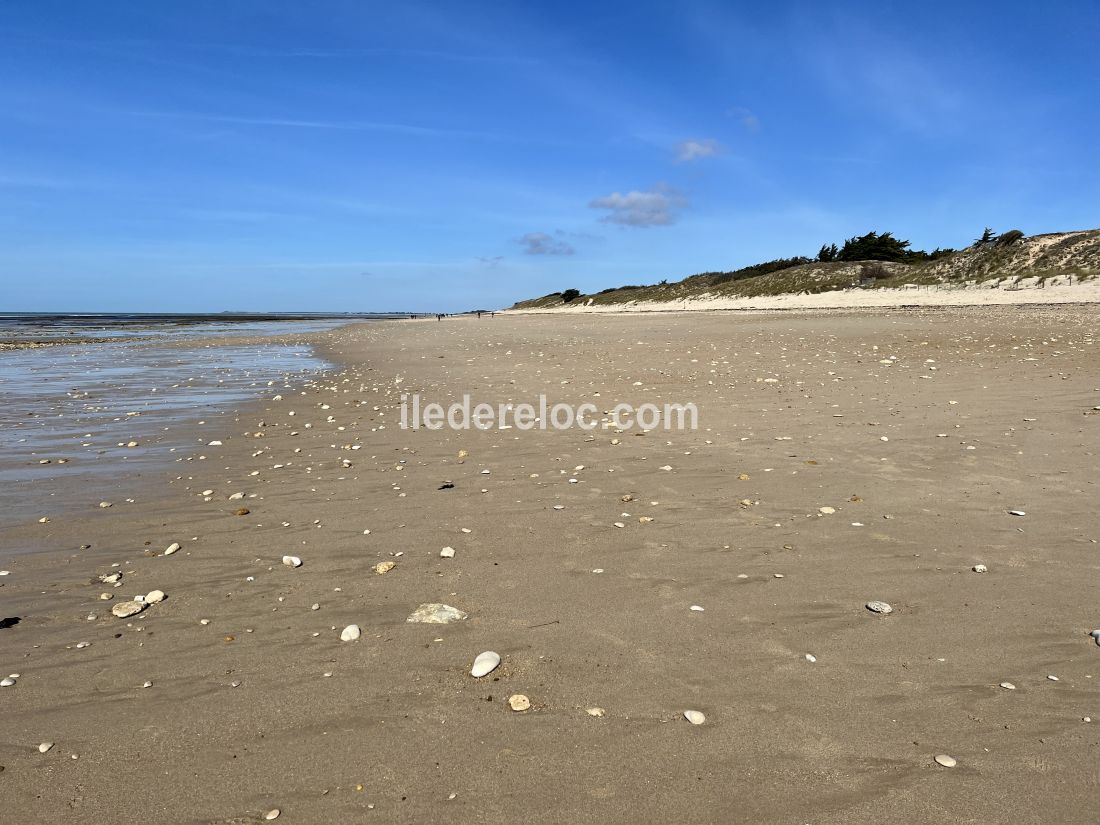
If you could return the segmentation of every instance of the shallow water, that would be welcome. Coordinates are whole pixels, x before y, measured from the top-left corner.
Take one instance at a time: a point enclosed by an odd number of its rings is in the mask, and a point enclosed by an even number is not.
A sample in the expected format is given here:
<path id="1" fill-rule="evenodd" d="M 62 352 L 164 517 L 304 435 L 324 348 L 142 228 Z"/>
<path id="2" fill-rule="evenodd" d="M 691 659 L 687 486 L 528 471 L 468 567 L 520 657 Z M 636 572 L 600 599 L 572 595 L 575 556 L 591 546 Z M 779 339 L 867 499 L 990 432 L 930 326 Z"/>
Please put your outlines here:
<path id="1" fill-rule="evenodd" d="M 306 344 L 259 343 L 180 346 L 180 341 L 224 335 L 223 325 L 211 324 L 159 331 L 137 342 L 131 340 L 0 352 L 0 527 L 95 504 L 102 498 L 115 498 L 131 489 L 125 480 L 190 453 L 210 438 L 237 433 L 217 420 L 246 401 L 308 379 L 329 366 Z M 339 322 L 233 324 L 234 334 L 296 334 L 337 326 Z"/>

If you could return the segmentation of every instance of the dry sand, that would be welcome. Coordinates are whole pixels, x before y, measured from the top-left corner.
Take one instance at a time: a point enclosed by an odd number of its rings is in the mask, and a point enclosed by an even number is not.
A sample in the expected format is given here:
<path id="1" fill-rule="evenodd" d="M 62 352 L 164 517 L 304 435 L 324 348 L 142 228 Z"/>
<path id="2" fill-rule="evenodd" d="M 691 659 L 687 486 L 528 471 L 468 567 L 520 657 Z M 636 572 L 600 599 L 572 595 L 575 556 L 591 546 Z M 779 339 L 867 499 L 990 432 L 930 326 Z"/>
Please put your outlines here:
<path id="1" fill-rule="evenodd" d="M 1100 322 L 1088 307 L 863 313 L 513 317 L 361 325 L 318 336 L 343 370 L 244 412 L 199 459 L 170 466 L 133 506 L 98 508 L 110 488 L 74 489 L 88 514 L 28 522 L 0 534 L 3 548 L 39 549 L 3 559 L 0 674 L 19 673 L 15 686 L 0 687 L 0 821 L 16 823 L 252 823 L 278 808 L 281 822 L 1095 823 L 1100 801 L 1100 648 L 1087 633 L 1100 626 L 1097 457 L 1100 434 Z M 554 402 L 696 402 L 698 432 L 404 431 L 397 427 L 399 392 L 419 392 L 428 400 L 528 401 L 545 391 Z M 445 602 L 470 613 L 467 621 L 440 627 L 404 621 L 423 602 Z M 111 616 L 111 605 L 158 588 L 168 599 L 127 620 Z M 498 651 L 502 666 L 479 681 L 468 674 L 475 655 Z M 340 631 L 353 622 L 363 630 L 358 641 L 340 642 Z M 511 711 L 510 695 L 529 696 L 530 710 Z M 893 614 L 873 615 L 867 601 L 890 602 Z M 688 709 L 706 714 L 699 727 L 683 719 Z M 95 577 L 122 571 L 118 589 Z M 303 559 L 295 570 L 280 563 L 286 553 Z"/>
<path id="2" fill-rule="evenodd" d="M 607 304 L 588 304 L 586 299 L 568 305 L 551 308 L 528 308 L 506 312 L 523 314 L 661 312 L 748 310 L 780 310 L 941 307 L 1004 306 L 1100 303 L 1100 278 L 1081 282 L 1072 277 L 1060 276 L 1043 281 L 1035 277 L 998 281 L 959 287 L 913 285 L 901 288 L 851 289 L 833 290 L 816 293 L 794 293 L 748 297 L 726 296 L 696 297 L 664 302 L 651 301 Z"/>

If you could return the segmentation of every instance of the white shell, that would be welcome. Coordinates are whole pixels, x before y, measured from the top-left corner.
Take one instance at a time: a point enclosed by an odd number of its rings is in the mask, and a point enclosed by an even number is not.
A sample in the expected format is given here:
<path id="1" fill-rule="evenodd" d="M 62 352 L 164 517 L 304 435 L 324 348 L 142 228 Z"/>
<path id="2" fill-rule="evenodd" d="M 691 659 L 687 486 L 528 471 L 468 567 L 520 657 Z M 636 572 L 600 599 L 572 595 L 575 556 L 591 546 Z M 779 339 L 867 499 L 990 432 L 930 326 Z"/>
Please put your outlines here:
<path id="1" fill-rule="evenodd" d="M 340 635 L 341 641 L 353 641 L 359 639 L 361 635 L 361 630 L 357 624 L 351 624 L 344 628 Z"/>
<path id="2" fill-rule="evenodd" d="M 972 567 L 973 572 L 980 573 L 984 573 L 988 572 L 987 566 L 983 564 L 977 564 Z"/>
<path id="3" fill-rule="evenodd" d="M 298 556 L 284 555 L 282 558 L 282 563 L 289 567 L 296 568 L 302 566 L 302 561 Z"/>
<path id="4" fill-rule="evenodd" d="M 871 601 L 866 604 L 867 609 L 873 612 L 885 615 L 893 612 L 892 606 L 887 603 L 880 601 Z"/>
<path id="5" fill-rule="evenodd" d="M 480 678 L 488 674 L 497 668 L 501 661 L 500 657 L 495 651 L 486 651 L 477 656 L 473 663 L 470 673 L 474 678 Z"/>
<path id="6" fill-rule="evenodd" d="M 448 546 L 441 549 L 440 554 L 439 554 L 441 558 L 455 558 L 455 551 L 453 547 Z"/>
<path id="7" fill-rule="evenodd" d="M 939 754 L 934 757 L 935 762 L 944 767 L 951 768 L 956 766 L 957 760 L 949 755 L 943 754 Z"/>
<path id="8" fill-rule="evenodd" d="M 515 694 L 509 697 L 508 702 L 511 709 L 516 712 L 522 712 L 530 709 L 531 705 L 529 698 L 525 695 L 521 694 Z"/>
<path id="9" fill-rule="evenodd" d="M 10 677 L 5 677 L 7 678 L 0 679 L 0 687 L 12 686 L 16 684 L 16 680 Z"/>
<path id="10" fill-rule="evenodd" d="M 693 725 L 702 725 L 706 720 L 705 715 L 701 712 L 693 710 L 685 710 L 683 713 L 684 718 Z"/>
<path id="11" fill-rule="evenodd" d="M 171 555 L 177 552 L 181 549 L 181 545 L 174 542 L 167 547 L 164 552 L 164 555 Z"/>
<path id="12" fill-rule="evenodd" d="M 46 753 L 54 747 L 54 743 L 50 742 L 42 742 L 38 747 L 39 753 Z"/>
<path id="13" fill-rule="evenodd" d="M 1020 510 L 1009 510 L 1008 513 L 1014 516 L 1025 516 L 1027 512 Z"/>

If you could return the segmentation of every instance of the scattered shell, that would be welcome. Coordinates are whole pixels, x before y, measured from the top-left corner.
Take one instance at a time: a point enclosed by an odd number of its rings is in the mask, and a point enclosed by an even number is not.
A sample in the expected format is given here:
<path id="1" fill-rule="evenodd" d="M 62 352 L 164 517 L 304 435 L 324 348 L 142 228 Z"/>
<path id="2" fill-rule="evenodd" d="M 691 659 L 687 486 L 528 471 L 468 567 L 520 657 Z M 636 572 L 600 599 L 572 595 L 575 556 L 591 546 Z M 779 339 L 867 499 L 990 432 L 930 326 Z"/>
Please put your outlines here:
<path id="1" fill-rule="evenodd" d="M 885 615 L 893 612 L 892 606 L 885 602 L 881 601 L 871 601 L 865 604 L 867 609 L 873 612 Z"/>
<path id="2" fill-rule="evenodd" d="M 943 754 L 939 754 L 934 757 L 935 762 L 944 767 L 951 768 L 957 766 L 957 760 L 949 755 Z"/>
<path id="3" fill-rule="evenodd" d="M 697 612 L 702 612 L 706 609 L 704 607 L 697 605 L 693 605 L 688 608 L 692 611 Z"/>
<path id="4" fill-rule="evenodd" d="M 987 566 L 983 564 L 977 564 L 972 567 L 973 572 L 980 573 L 984 573 L 988 572 Z"/>
<path id="5" fill-rule="evenodd" d="M 486 651 L 477 656 L 473 663 L 470 673 L 474 678 L 480 678 L 488 674 L 494 670 L 499 666 L 501 660 L 499 655 L 492 651 Z"/>
<path id="6" fill-rule="evenodd" d="M 1007 682 L 1002 682 L 998 685 L 1003 689 L 1010 690 L 1015 690 L 1016 687 L 1013 683 L 1005 681 Z"/>
<path id="7" fill-rule="evenodd" d="M 1025 516 L 1027 512 L 1020 510 L 1009 510 L 1008 513 L 1014 516 Z"/>
<path id="8" fill-rule="evenodd" d="M 118 602 L 112 607 L 111 611 L 114 616 L 121 618 L 125 618 L 142 612 L 147 606 L 146 602 L 132 601 Z"/>
<path id="9" fill-rule="evenodd" d="M 166 599 L 166 594 L 160 590 L 154 590 L 145 595 L 145 600 L 147 603 L 154 604 L 162 602 Z"/>
<path id="10" fill-rule="evenodd" d="M 10 677 L 6 677 L 0 680 L 0 687 L 14 686 L 16 684 L 16 680 Z"/>
<path id="11" fill-rule="evenodd" d="M 281 813 L 280 809 L 276 808 L 265 813 L 264 819 L 270 821 L 278 818 Z"/>
<path id="12" fill-rule="evenodd" d="M 390 571 L 396 567 L 396 563 L 392 561 L 385 561 L 377 564 L 372 568 L 375 573 L 379 575 L 382 575 Z"/>
<path id="13" fill-rule="evenodd" d="M 181 549 L 181 545 L 174 542 L 167 547 L 164 552 L 165 556 L 171 555 L 177 552 Z"/>
<path id="14" fill-rule="evenodd" d="M 522 712 L 527 710 L 531 707 L 531 703 L 528 697 L 522 694 L 515 694 L 510 697 L 508 701 L 509 705 L 514 712 Z"/>
<path id="15" fill-rule="evenodd" d="M 817 661 L 816 657 L 812 654 L 807 653 L 805 656 L 806 661 L 811 662 L 809 663 L 814 663 Z"/>
<path id="16" fill-rule="evenodd" d="M 826 515 L 830 515 L 836 512 L 835 508 L 827 506 L 819 508 L 819 512 Z"/>
<path id="17" fill-rule="evenodd" d="M 42 742 L 38 747 L 38 751 L 43 754 L 47 753 L 49 751 L 54 747 L 54 743 L 50 742 Z"/>
<path id="18" fill-rule="evenodd" d="M 705 715 L 701 712 L 693 710 L 685 710 L 683 713 L 684 718 L 693 725 L 702 725 L 706 720 Z"/>
<path id="19" fill-rule="evenodd" d="M 296 568 L 302 566 L 302 561 L 298 556 L 284 555 L 282 558 L 282 563 L 287 566 L 292 568 Z"/>
<path id="20" fill-rule="evenodd" d="M 454 548 L 449 546 L 441 549 L 440 554 L 439 554 L 441 558 L 454 558 L 455 554 Z"/>
<path id="21" fill-rule="evenodd" d="M 600 718 L 604 717 L 606 713 L 605 709 L 601 707 L 591 707 L 586 710 L 587 714 L 593 717 Z"/>
<path id="22" fill-rule="evenodd" d="M 357 624 L 351 624 L 343 629 L 340 635 L 340 640 L 344 642 L 358 640 L 361 635 L 361 630 Z"/>
<path id="23" fill-rule="evenodd" d="M 405 621 L 409 623 L 447 624 L 467 619 L 467 613 L 454 607 L 440 603 L 423 603 Z"/>

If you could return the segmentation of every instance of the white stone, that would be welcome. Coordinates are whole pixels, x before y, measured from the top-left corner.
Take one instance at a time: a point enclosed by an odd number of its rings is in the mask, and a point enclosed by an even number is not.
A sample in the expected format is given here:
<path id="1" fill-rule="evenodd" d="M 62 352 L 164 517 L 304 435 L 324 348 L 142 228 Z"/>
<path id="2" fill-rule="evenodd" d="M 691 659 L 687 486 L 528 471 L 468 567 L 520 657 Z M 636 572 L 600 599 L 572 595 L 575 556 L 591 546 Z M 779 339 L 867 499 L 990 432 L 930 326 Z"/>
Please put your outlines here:
<path id="1" fill-rule="evenodd" d="M 600 718 L 604 717 L 606 712 L 604 708 L 598 707 L 587 708 L 586 713 L 593 717 Z"/>
<path id="2" fill-rule="evenodd" d="M 511 709 L 516 712 L 522 712 L 528 710 L 531 706 L 530 700 L 526 695 L 520 694 L 510 696 L 508 702 Z"/>
<path id="3" fill-rule="evenodd" d="M 439 554 L 441 558 L 455 558 L 455 552 L 454 548 L 449 546 L 441 549 Z"/>
<path id="4" fill-rule="evenodd" d="M 1015 690 L 1016 686 L 1012 683 L 1007 681 L 999 684 L 1002 689 L 1011 690 Z"/>
<path id="5" fill-rule="evenodd" d="M 440 603 L 423 603 L 405 621 L 409 623 L 447 624 L 467 619 L 467 613 L 454 607 Z"/>
<path id="6" fill-rule="evenodd" d="M 293 568 L 301 567 L 302 561 L 298 556 L 284 555 L 282 558 L 282 563 L 286 566 Z"/>
<path id="7" fill-rule="evenodd" d="M 1007 513 L 1014 516 L 1025 516 L 1027 512 L 1020 510 L 1011 510 Z"/>
<path id="8" fill-rule="evenodd" d="M 280 809 L 276 808 L 265 813 L 264 819 L 270 821 L 278 818 L 281 813 Z"/>
<path id="9" fill-rule="evenodd" d="M 166 599 L 166 594 L 160 590 L 154 590 L 145 595 L 145 600 L 147 603 L 154 604 L 162 602 Z"/>
<path id="10" fill-rule="evenodd" d="M 866 604 L 867 609 L 873 612 L 885 615 L 893 612 L 892 606 L 882 601 L 871 601 Z"/>
<path id="11" fill-rule="evenodd" d="M 478 655 L 474 661 L 470 673 L 474 678 L 480 678 L 490 673 L 498 667 L 501 661 L 500 657 L 495 651 L 487 651 Z"/>
<path id="12" fill-rule="evenodd" d="M 44 754 L 51 750 L 54 746 L 54 743 L 50 742 L 42 742 L 38 747 L 39 752 Z"/>
<path id="13" fill-rule="evenodd" d="M 956 766 L 957 760 L 949 755 L 943 754 L 939 754 L 934 757 L 935 762 L 944 767 L 951 768 Z"/>
<path id="14" fill-rule="evenodd" d="M 352 624 L 345 627 L 340 634 L 340 640 L 344 642 L 358 640 L 361 635 L 361 630 L 357 624 Z"/>
<path id="15" fill-rule="evenodd" d="M 167 547 L 164 552 L 164 555 L 171 555 L 177 552 L 181 549 L 181 545 L 174 542 Z"/>
<path id="16" fill-rule="evenodd" d="M 983 564 L 978 564 L 973 566 L 972 571 L 978 573 L 984 573 L 988 572 L 987 566 Z"/>
<path id="17" fill-rule="evenodd" d="M 693 710 L 685 710 L 683 713 L 684 718 L 693 725 L 702 725 L 706 720 L 705 715 L 701 712 Z"/>
<path id="18" fill-rule="evenodd" d="M 0 687 L 12 686 L 16 684 L 16 680 L 10 677 L 6 677 L 0 680 Z"/>

